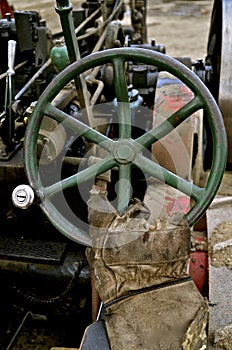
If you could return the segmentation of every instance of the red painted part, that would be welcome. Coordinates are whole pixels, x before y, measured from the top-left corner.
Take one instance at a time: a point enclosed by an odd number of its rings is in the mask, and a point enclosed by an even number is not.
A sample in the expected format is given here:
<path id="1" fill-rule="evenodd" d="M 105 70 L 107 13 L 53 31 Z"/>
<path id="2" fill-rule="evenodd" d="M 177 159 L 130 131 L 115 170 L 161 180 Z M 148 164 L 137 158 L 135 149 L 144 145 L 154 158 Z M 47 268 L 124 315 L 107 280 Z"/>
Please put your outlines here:
<path id="1" fill-rule="evenodd" d="M 189 273 L 198 289 L 201 294 L 206 297 L 208 293 L 208 255 L 207 251 L 197 251 L 190 253 L 190 266 Z M 181 196 L 175 199 L 165 197 L 166 205 L 166 209 L 169 215 L 179 212 L 184 213 L 188 212 L 189 204 L 189 198 L 185 196 Z M 197 241 L 204 241 L 204 239 L 198 236 Z"/>
<path id="2" fill-rule="evenodd" d="M 198 289 L 203 296 L 207 296 L 208 292 L 208 255 L 207 251 L 197 251 L 190 253 L 190 264 L 189 273 Z M 185 213 L 189 206 L 189 198 L 185 196 L 181 196 L 175 199 L 169 198 L 166 197 L 166 209 L 169 214 L 170 215 L 177 212 Z M 199 236 L 197 239 L 199 242 L 205 240 Z"/>
<path id="3" fill-rule="evenodd" d="M 174 131 L 170 132 L 152 145 L 152 151 L 154 158 L 161 166 L 185 179 L 190 179 L 191 174 L 192 156 L 193 134 L 194 127 L 193 118 L 188 118 Z M 153 127 L 157 127 L 185 105 L 193 99 L 193 93 L 189 88 L 177 79 L 164 72 L 162 72 L 158 80 L 154 109 Z M 179 118 L 177 113 L 175 117 L 177 119 Z M 183 211 L 186 212 L 186 207 Z"/>
<path id="4" fill-rule="evenodd" d="M 8 4 L 7 0 L 0 0 L 0 8 L 1 18 L 6 18 L 6 14 L 9 13 L 11 14 L 11 17 L 14 17 L 14 14 L 13 7 Z"/>
<path id="5" fill-rule="evenodd" d="M 189 210 L 190 206 L 190 198 L 185 195 L 180 195 L 177 197 L 178 196 L 172 198 L 167 196 L 165 198 L 165 202 L 164 204 L 166 208 L 166 210 L 169 216 L 173 215 L 175 213 L 182 213 L 186 214 Z"/>
<path id="6" fill-rule="evenodd" d="M 190 266 L 189 273 L 198 289 L 203 296 L 207 296 L 208 292 L 208 255 L 207 251 L 197 251 L 190 253 Z M 173 200 L 166 197 L 166 209 L 169 214 L 170 215 L 177 212 L 185 213 L 189 206 L 189 198 L 185 196 L 181 196 Z M 197 241 L 204 241 L 204 239 L 198 236 Z"/>
<path id="7" fill-rule="evenodd" d="M 190 269 L 189 273 L 201 294 L 205 296 L 207 296 L 208 288 L 208 255 L 206 251 L 197 251 L 195 252 L 191 252 L 190 255 Z"/>
<path id="8" fill-rule="evenodd" d="M 178 127 L 178 133 L 182 141 L 181 143 L 174 135 L 167 135 L 159 141 L 154 144 L 152 150 L 153 155 L 160 165 L 184 178 L 190 178 L 191 174 L 192 132 L 193 125 L 187 124 L 188 120 L 186 120 L 182 125 Z M 157 90 L 156 95 L 154 114 L 154 125 L 156 125 L 156 121 L 167 119 L 171 115 L 192 99 L 193 95 L 192 91 L 183 84 L 167 75 L 158 79 L 160 84 Z M 208 256 L 207 251 L 200 250 L 195 252 L 190 252 L 190 269 L 189 273 L 198 289 L 202 295 L 207 296 L 208 290 Z M 189 211 L 190 205 L 189 197 L 183 194 L 178 194 L 166 192 L 163 205 L 167 214 L 170 216 L 176 213 L 180 213 L 185 214 Z M 185 165 L 186 159 L 186 151 L 183 152 L 183 146 L 189 155 L 189 164 Z M 202 237 L 197 237 L 198 242 L 202 240 Z M 172 156 L 176 157 L 174 163 Z"/>

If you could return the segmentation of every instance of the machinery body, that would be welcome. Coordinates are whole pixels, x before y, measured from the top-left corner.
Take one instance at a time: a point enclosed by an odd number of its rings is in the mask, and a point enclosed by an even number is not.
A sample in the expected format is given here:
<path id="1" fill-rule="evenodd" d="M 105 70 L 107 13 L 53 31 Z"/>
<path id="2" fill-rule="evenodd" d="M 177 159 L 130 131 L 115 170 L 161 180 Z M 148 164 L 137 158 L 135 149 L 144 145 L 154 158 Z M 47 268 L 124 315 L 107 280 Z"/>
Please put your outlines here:
<path id="1" fill-rule="evenodd" d="M 180 58 L 181 63 L 165 55 L 165 45 L 148 44 L 146 33 L 146 0 L 131 1 L 126 5 L 123 0 L 85 1 L 77 8 L 67 1 L 56 1 L 55 9 L 61 20 L 62 32 L 53 36 L 45 22 L 36 11 L 15 11 L 10 14 L 4 12 L 0 24 L 0 43 L 3 53 L 0 65 L 0 89 L 6 93 L 0 95 L 0 196 L 1 200 L 0 273 L 5 287 L 3 293 L 9 293 L 20 307 L 45 314 L 49 318 L 63 318 L 79 324 L 78 341 L 82 338 L 83 331 L 96 317 L 99 301 L 92 278 L 93 272 L 85 255 L 85 246 L 93 246 L 95 229 L 105 229 L 115 213 L 111 205 L 121 217 L 134 198 L 144 202 L 154 220 L 172 222 L 173 216 L 180 223 L 184 216 L 192 228 L 190 261 L 190 274 L 200 294 L 209 299 L 212 294 L 208 272 L 212 271 L 206 236 L 207 224 L 198 232 L 198 228 L 204 220 L 206 209 L 211 203 L 219 187 L 225 166 L 230 167 L 230 151 L 227 160 L 224 128 L 216 102 L 221 106 L 222 111 L 229 111 L 224 102 L 217 62 L 223 40 L 215 25 L 224 8 L 224 13 L 228 12 L 228 1 L 215 1 L 209 38 L 209 49 L 206 61 L 192 62 L 187 58 Z M 209 316 L 209 349 L 222 349 L 231 335 L 230 326 L 232 321 L 225 317 L 224 324 L 217 324 L 212 308 L 213 325 Z M 109 202 L 101 214 L 91 217 L 91 200 L 97 193 Z M 124 27 L 121 22 L 129 7 L 132 25 Z M 82 341 L 82 350 L 87 349 L 89 344 L 85 335 Z M 105 334 L 104 326 L 94 334 Z M 211 172 L 208 180 L 200 182 L 207 175 L 210 168 Z M 216 34 L 216 44 L 212 49 L 211 42 Z M 216 100 L 211 101 L 210 91 Z M 227 332 L 224 340 L 223 326 Z"/>

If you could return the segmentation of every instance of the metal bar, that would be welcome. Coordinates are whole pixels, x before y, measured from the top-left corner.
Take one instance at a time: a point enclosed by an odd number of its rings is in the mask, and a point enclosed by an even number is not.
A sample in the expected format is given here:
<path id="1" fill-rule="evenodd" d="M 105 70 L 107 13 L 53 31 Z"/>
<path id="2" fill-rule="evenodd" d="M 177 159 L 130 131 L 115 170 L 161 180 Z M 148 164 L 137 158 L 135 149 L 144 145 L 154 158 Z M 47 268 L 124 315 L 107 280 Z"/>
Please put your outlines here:
<path id="1" fill-rule="evenodd" d="M 13 94 L 12 81 L 12 77 L 15 73 L 14 69 L 14 65 L 16 49 L 16 41 L 12 40 L 8 40 L 8 67 L 6 79 L 5 101 L 6 123 L 7 121 L 8 129 L 8 138 L 7 145 L 9 145 L 12 143 L 14 130 L 14 125 L 12 121 L 12 115 L 11 110 Z"/>
<path id="2" fill-rule="evenodd" d="M 55 8 L 56 12 L 59 14 L 65 40 L 68 52 L 69 58 L 71 63 L 73 63 L 80 59 L 80 53 L 75 31 L 72 15 L 72 10 L 73 6 L 69 1 L 65 0 L 57 0 Z M 85 109 L 86 111 L 85 115 L 87 123 L 91 126 L 93 126 L 92 116 L 91 109 L 87 109 L 90 105 L 89 97 L 86 82 L 82 74 L 74 79 L 76 86 L 78 98 L 80 103 L 81 109 Z"/>

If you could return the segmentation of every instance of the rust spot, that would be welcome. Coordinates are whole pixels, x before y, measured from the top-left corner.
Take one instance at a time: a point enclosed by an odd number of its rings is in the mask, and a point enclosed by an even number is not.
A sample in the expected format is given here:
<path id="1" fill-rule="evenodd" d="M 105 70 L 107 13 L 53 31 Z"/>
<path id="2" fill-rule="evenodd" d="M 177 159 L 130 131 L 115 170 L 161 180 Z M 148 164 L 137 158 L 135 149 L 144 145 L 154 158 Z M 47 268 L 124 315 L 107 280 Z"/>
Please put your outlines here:
<path id="1" fill-rule="evenodd" d="M 175 122 L 178 123 L 179 123 L 180 119 L 181 120 L 180 116 L 177 115 L 175 118 Z"/>
<path id="2" fill-rule="evenodd" d="M 148 241 L 150 236 L 149 232 L 145 232 L 143 236 L 143 243 L 147 242 Z"/>

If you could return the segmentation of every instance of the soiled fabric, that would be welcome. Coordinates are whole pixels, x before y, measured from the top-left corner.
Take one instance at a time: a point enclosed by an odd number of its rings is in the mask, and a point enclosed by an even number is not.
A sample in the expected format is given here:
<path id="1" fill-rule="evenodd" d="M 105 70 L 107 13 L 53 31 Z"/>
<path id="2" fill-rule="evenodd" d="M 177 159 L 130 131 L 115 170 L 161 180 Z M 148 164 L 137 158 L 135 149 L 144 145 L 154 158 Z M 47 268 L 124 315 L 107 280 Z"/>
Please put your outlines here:
<path id="1" fill-rule="evenodd" d="M 207 303 L 201 295 L 190 278 L 188 272 L 190 248 L 190 230 L 183 217 L 177 226 L 165 220 L 152 222 L 149 221 L 150 215 L 149 211 L 143 203 L 138 200 L 133 201 L 123 215 L 118 215 L 108 202 L 105 192 L 98 193 L 94 191 L 89 202 L 89 219 L 93 241 L 93 247 L 87 250 L 88 259 L 94 271 L 96 289 L 105 305 L 105 321 L 111 349 L 139 349 L 143 350 L 158 349 L 167 350 L 188 349 L 195 350 L 204 349 L 206 341 L 205 330 L 207 319 Z M 105 216 L 98 214 L 102 211 L 106 212 Z"/>
<path id="2" fill-rule="evenodd" d="M 116 349 L 145 350 L 177 350 L 181 349 L 188 350 L 192 350 L 207 349 L 202 346 L 206 343 L 206 334 L 205 329 L 207 321 L 207 304 L 201 296 L 192 281 L 187 281 L 180 284 L 171 285 L 161 289 L 145 292 L 128 298 L 106 307 L 105 316 L 106 322 L 106 326 L 112 350 Z"/>

